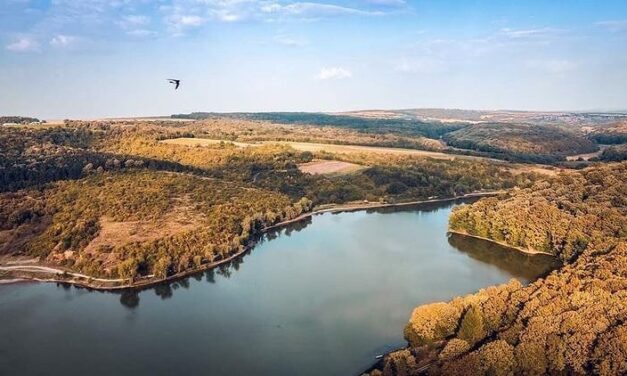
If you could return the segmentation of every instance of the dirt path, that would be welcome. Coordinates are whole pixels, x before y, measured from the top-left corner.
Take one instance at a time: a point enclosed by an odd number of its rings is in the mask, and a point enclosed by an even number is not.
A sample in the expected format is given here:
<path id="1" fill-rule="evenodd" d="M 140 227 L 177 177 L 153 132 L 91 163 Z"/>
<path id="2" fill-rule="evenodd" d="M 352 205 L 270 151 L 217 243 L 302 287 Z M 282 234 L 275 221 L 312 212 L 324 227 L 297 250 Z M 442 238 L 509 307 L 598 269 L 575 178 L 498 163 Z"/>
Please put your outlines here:
<path id="1" fill-rule="evenodd" d="M 531 249 L 514 246 L 504 242 L 499 241 L 485 237 L 470 234 L 462 231 L 448 230 L 449 233 L 457 234 L 459 235 L 471 237 L 487 241 L 500 245 L 504 247 L 516 250 L 527 254 L 534 255 L 542 254 L 551 256 L 556 258 L 556 255 L 547 252 Z"/>
<path id="2" fill-rule="evenodd" d="M 35 273 L 54 274 L 56 275 L 63 274 L 78 278 L 83 278 L 101 282 L 124 282 L 129 279 L 110 279 L 98 278 L 78 273 L 68 272 L 64 270 L 43 266 L 31 265 L 12 265 L 10 266 L 0 266 L 0 271 L 18 271 Z"/>

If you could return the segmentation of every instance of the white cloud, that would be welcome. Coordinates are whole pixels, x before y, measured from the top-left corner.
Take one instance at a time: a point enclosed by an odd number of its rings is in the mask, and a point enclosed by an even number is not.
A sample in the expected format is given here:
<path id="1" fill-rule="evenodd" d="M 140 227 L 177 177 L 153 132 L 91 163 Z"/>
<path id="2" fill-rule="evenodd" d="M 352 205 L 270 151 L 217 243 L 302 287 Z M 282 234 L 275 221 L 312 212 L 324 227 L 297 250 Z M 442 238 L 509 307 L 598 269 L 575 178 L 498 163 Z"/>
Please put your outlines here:
<path id="1" fill-rule="evenodd" d="M 21 37 L 12 43 L 8 44 L 5 48 L 10 51 L 15 52 L 31 52 L 39 50 L 39 43 L 33 39 L 25 37 Z"/>
<path id="2" fill-rule="evenodd" d="M 154 35 L 158 34 L 156 32 L 147 28 L 147 27 L 151 22 L 151 18 L 147 16 L 143 15 L 133 14 L 122 16 L 121 20 L 117 22 L 125 32 L 128 35 L 134 37 L 145 37 Z"/>
<path id="3" fill-rule="evenodd" d="M 128 15 L 123 17 L 122 16 L 123 23 L 124 25 L 131 26 L 142 26 L 147 24 L 150 22 L 150 18 L 146 16 L 140 15 Z"/>
<path id="4" fill-rule="evenodd" d="M 76 37 L 68 35 L 58 34 L 53 37 L 49 42 L 51 46 L 59 48 L 64 48 L 69 46 L 74 43 L 77 39 Z"/>
<path id="5" fill-rule="evenodd" d="M 321 80 L 341 79 L 352 78 L 352 72 L 344 68 L 340 67 L 326 67 L 321 69 L 319 73 L 316 75 L 316 79 Z"/>
<path id="6" fill-rule="evenodd" d="M 174 0 L 172 5 L 162 6 L 161 10 L 165 13 L 176 16 L 185 15 L 194 15 L 205 20 L 213 20 L 223 22 L 231 22 L 253 20 L 271 22 L 291 19 L 308 20 L 346 16 L 372 16 L 386 14 L 380 10 L 366 10 L 333 4 L 314 2 L 282 2 L 274 0 Z M 401 0 L 376 0 L 374 1 L 397 2 Z M 389 3 L 381 6 L 389 9 Z"/>
<path id="7" fill-rule="evenodd" d="M 407 4 L 405 0 L 365 0 L 365 2 L 370 4 L 377 5 L 395 7 L 405 6 Z"/>
<path id="8" fill-rule="evenodd" d="M 627 20 L 607 20 L 609 21 L 605 21 L 597 22 L 596 25 L 601 27 L 609 31 L 614 32 L 618 32 L 627 31 Z"/>
<path id="9" fill-rule="evenodd" d="M 260 9 L 263 13 L 280 15 L 285 16 L 297 16 L 305 18 L 335 17 L 345 15 L 380 15 L 384 12 L 376 11 L 367 11 L 354 8 L 340 6 L 336 5 L 310 2 L 297 2 L 285 5 L 274 2 L 262 5 Z"/>
<path id="10" fill-rule="evenodd" d="M 186 26 L 198 26 L 202 25 L 205 21 L 202 17 L 195 15 L 186 15 L 182 16 L 178 16 L 173 19 L 173 23 L 174 22 L 179 25 Z"/>
<path id="11" fill-rule="evenodd" d="M 130 30 L 126 32 L 127 35 L 140 38 L 153 36 L 157 34 L 155 31 L 144 29 L 133 29 L 135 30 Z"/>
<path id="12" fill-rule="evenodd" d="M 234 22 L 242 20 L 244 17 L 240 14 L 228 11 L 217 11 L 213 13 L 214 17 L 220 21 L 225 22 Z"/>
<path id="13" fill-rule="evenodd" d="M 547 27 L 541 28 L 519 29 L 504 28 L 499 31 L 499 35 L 503 36 L 510 39 L 524 39 L 543 38 L 556 35 L 564 32 L 565 30 Z"/>
<path id="14" fill-rule="evenodd" d="M 184 35 L 186 30 L 199 27 L 205 23 L 206 19 L 198 15 L 194 14 L 180 14 L 176 12 L 175 13 L 167 17 L 166 21 L 168 25 L 168 29 L 171 34 L 175 36 L 180 36 Z"/>

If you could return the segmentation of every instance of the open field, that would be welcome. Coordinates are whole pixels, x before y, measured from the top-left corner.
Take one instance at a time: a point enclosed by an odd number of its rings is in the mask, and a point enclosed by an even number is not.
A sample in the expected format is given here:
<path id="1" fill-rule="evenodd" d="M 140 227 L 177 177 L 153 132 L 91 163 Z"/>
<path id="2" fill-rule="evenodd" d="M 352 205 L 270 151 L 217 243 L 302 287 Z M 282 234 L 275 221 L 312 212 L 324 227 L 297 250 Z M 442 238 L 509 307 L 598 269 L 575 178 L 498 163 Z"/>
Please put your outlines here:
<path id="1" fill-rule="evenodd" d="M 299 168 L 302 172 L 307 173 L 314 175 L 340 175 L 347 174 L 359 171 L 366 168 L 366 166 L 361 165 L 347 162 L 330 160 L 319 160 L 321 161 L 316 161 L 300 164 Z"/>
<path id="2" fill-rule="evenodd" d="M 346 145 L 282 141 L 265 141 L 258 143 L 249 143 L 210 139 L 192 138 L 177 138 L 164 140 L 159 142 L 175 145 L 196 146 L 207 146 L 216 145 L 222 143 L 230 143 L 241 148 L 259 146 L 263 144 L 275 144 L 286 145 L 300 151 L 335 153 L 364 153 L 387 154 L 425 157 L 443 160 L 450 160 L 461 159 L 481 161 L 489 161 L 502 164 L 507 164 L 512 172 L 516 174 L 526 172 L 532 172 L 552 176 L 556 175 L 561 170 L 549 166 L 538 164 L 515 164 L 493 159 L 482 157 L 450 154 L 412 149 L 368 146 Z M 335 173 L 334 169 L 340 169 L 340 173 L 345 173 L 358 171 L 359 169 L 343 172 L 339 164 L 346 162 L 332 161 L 326 161 L 326 165 L 321 165 L 317 167 L 306 167 L 313 170 L 322 172 L 313 172 L 301 169 L 301 171 L 314 174 L 328 174 Z"/>
<path id="3" fill-rule="evenodd" d="M 272 143 L 277 143 L 289 146 L 300 151 L 318 152 L 339 153 L 371 153 L 384 154 L 407 155 L 428 157 L 436 159 L 453 160 L 457 158 L 466 159 L 476 159 L 474 160 L 486 159 L 481 157 L 467 156 L 462 156 L 443 153 L 412 149 L 383 147 L 352 145 L 327 144 L 317 143 L 295 142 L 269 142 Z"/>
<path id="4" fill-rule="evenodd" d="M 481 160 L 486 160 L 487 158 L 473 156 L 457 155 L 413 149 L 383 147 L 333 144 L 316 143 L 281 141 L 265 141 L 261 143 L 246 143 L 223 140 L 188 138 L 176 138 L 176 139 L 161 140 L 162 143 L 191 146 L 209 146 L 223 143 L 231 143 L 239 147 L 259 146 L 261 144 L 275 144 L 286 145 L 300 151 L 338 153 L 371 153 L 384 154 L 407 155 L 428 157 L 436 159 L 451 160 L 458 158 L 462 159 Z"/>

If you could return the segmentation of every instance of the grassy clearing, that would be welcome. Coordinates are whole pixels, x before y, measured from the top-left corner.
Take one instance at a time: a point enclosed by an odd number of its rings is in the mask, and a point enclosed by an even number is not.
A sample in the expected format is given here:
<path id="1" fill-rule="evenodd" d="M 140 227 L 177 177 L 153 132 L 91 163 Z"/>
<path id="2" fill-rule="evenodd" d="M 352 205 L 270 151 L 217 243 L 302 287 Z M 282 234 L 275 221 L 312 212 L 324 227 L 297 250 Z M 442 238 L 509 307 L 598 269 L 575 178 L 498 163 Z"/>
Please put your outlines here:
<path id="1" fill-rule="evenodd" d="M 304 173 L 315 175 L 343 175 L 353 173 L 368 168 L 365 166 L 347 162 L 332 160 L 321 160 L 300 164 L 299 169 Z"/>
<path id="2" fill-rule="evenodd" d="M 370 146 L 348 145 L 317 143 L 282 141 L 267 141 L 257 144 L 220 140 L 192 138 L 177 138 L 159 141 L 168 144 L 192 146 L 211 146 L 223 143 L 231 143 L 238 147 L 258 146 L 262 144 L 277 144 L 289 146 L 300 151 L 318 152 L 339 153 L 366 153 L 385 154 L 404 155 L 419 156 L 445 160 L 453 160 L 457 158 L 463 159 L 482 160 L 487 158 L 471 156 L 455 155 L 443 153 L 413 149 L 382 147 Z"/>

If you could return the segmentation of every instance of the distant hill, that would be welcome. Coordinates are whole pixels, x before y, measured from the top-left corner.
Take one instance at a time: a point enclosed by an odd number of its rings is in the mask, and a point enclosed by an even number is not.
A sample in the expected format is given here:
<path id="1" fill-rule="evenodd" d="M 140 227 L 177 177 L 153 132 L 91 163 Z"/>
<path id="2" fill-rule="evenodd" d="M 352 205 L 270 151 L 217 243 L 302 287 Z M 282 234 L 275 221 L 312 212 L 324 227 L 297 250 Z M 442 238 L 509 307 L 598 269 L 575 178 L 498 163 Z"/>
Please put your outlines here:
<path id="1" fill-rule="evenodd" d="M 438 122 L 426 122 L 418 120 L 413 120 L 394 118 L 365 118 L 353 116 L 311 112 L 272 112 L 250 113 L 221 113 L 196 112 L 189 114 L 183 114 L 171 115 L 176 119 L 191 119 L 200 120 L 214 118 L 231 118 L 247 120 L 266 121 L 272 123 L 323 126 L 328 126 L 340 128 L 347 128 L 370 133 L 393 133 L 434 138 L 438 138 L 446 133 L 463 128 L 466 124 L 445 124 Z"/>
<path id="2" fill-rule="evenodd" d="M 521 123 L 537 125 L 554 125 L 567 126 L 575 128 L 603 126 L 627 120 L 627 112 L 559 112 L 547 111 L 481 110 L 443 109 L 430 109 L 379 110 L 369 110 L 348 112 L 343 114 L 362 117 L 384 116 L 425 121 L 482 123 Z"/>
<path id="3" fill-rule="evenodd" d="M 196 112 L 188 114 L 171 115 L 176 119 L 192 119 L 199 120 L 224 118 L 292 125 L 326 127 L 351 130 L 366 134 L 391 135 L 413 139 L 423 137 L 446 142 L 449 152 L 484 156 L 518 162 L 546 163 L 553 164 L 562 162 L 569 156 L 595 152 L 599 150 L 597 143 L 623 143 L 627 135 L 621 125 L 627 123 L 627 114 L 617 113 L 537 112 L 511 111 L 488 111 L 433 109 L 410 109 L 406 110 L 373 110 L 338 113 L 285 112 L 229 113 Z M 348 142 L 339 138 L 336 142 Z"/>
<path id="4" fill-rule="evenodd" d="M 598 146 L 582 135 L 559 127 L 521 124 L 490 123 L 488 124 L 477 124 L 448 134 L 443 137 L 448 145 L 453 147 L 492 153 L 501 153 L 527 155 L 544 155 L 556 157 L 564 157 L 568 155 L 590 153 L 598 150 Z"/>

